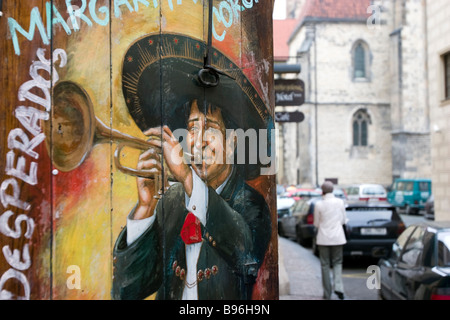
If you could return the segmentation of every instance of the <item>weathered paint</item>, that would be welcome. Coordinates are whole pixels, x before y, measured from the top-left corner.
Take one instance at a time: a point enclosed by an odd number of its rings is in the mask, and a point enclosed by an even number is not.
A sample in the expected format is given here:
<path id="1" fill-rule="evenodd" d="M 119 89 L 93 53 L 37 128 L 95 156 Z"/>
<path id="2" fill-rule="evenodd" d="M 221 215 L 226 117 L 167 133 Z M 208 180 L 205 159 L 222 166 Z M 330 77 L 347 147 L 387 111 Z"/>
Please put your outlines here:
<path id="1" fill-rule="evenodd" d="M 128 49 L 138 40 L 153 34 L 178 34 L 182 38 L 195 39 L 204 44 L 207 40 L 207 3 L 195 0 L 163 0 L 159 1 L 133 0 L 55 0 L 51 1 L 3 1 L 3 15 L 0 19 L 0 31 L 3 35 L 0 50 L 2 59 L 0 134 L 0 198 L 2 205 L 0 219 L 0 290 L 2 299 L 110 299 L 114 272 L 113 250 L 116 240 L 126 223 L 126 218 L 138 200 L 136 178 L 120 172 L 113 161 L 117 142 L 113 137 L 116 131 L 144 140 L 148 139 L 129 113 L 123 91 L 123 67 Z M 230 66 L 242 75 L 241 80 L 252 83 L 254 99 L 260 99 L 265 110 L 269 130 L 273 113 L 272 30 L 271 23 L 272 1 L 223 1 L 214 1 L 213 18 L 213 46 L 230 60 Z M 93 115 L 109 128 L 102 140 L 91 144 L 82 142 L 85 152 L 79 164 L 67 171 L 51 161 L 60 151 L 61 145 L 55 147 L 55 142 L 68 140 L 62 147 L 70 151 L 76 144 L 77 130 L 63 122 L 54 108 L 52 89 L 58 84 L 67 81 L 76 83 L 92 101 Z M 270 238 L 252 295 L 256 299 L 276 299 L 278 295 L 278 280 L 275 199 L 275 181 L 273 175 L 262 175 L 247 182 L 264 197 L 270 211 L 272 229 L 266 231 Z M 131 167 L 137 164 L 130 157 L 138 152 L 126 147 L 121 154 L 121 163 Z M 170 79 L 170 74 L 161 74 L 162 79 Z M 163 96 L 177 93 L 162 91 Z M 92 127 L 84 127 L 85 132 Z"/>

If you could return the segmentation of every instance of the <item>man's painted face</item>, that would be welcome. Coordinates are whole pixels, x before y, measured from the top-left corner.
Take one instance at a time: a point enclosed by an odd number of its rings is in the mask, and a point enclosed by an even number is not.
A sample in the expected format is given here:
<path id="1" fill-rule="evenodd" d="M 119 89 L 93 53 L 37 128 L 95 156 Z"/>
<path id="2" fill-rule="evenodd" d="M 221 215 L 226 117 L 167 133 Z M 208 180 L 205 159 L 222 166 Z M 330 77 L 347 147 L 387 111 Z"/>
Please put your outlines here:
<path id="1" fill-rule="evenodd" d="M 188 128 L 187 144 L 194 157 L 192 165 L 198 176 L 205 181 L 212 181 L 221 175 L 229 165 L 226 165 L 226 157 L 227 153 L 226 142 L 226 129 L 220 109 L 215 109 L 213 112 L 209 107 L 206 115 L 199 111 L 197 101 L 193 101 L 191 107 L 190 114 L 188 120 Z"/>

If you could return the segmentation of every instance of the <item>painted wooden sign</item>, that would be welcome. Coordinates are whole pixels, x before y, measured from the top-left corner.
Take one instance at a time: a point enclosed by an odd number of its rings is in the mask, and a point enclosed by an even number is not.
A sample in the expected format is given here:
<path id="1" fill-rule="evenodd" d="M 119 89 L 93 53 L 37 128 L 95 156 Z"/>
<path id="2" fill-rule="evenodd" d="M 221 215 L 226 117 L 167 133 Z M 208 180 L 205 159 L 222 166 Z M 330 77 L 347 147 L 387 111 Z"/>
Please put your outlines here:
<path id="1" fill-rule="evenodd" d="M 271 20 L 273 3 L 269 0 L 206 1 L 194 0 L 38 0 L 16 1 L 3 0 L 0 21 L 2 70 L 1 74 L 0 157 L 0 248 L 0 299 L 278 299 L 278 280 L 275 193 L 272 32 Z"/>
<path id="2" fill-rule="evenodd" d="M 299 79 L 275 79 L 275 102 L 277 106 L 299 106 L 303 105 L 305 101 L 305 97 L 304 92 L 305 85 L 303 81 Z"/>

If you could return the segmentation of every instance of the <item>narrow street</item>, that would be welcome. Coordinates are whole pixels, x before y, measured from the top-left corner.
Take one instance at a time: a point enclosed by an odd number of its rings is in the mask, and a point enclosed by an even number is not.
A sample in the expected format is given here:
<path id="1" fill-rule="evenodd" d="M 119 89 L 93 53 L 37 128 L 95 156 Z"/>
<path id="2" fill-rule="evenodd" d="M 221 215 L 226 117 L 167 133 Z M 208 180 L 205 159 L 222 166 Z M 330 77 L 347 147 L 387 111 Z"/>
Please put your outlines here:
<path id="1" fill-rule="evenodd" d="M 280 300 L 322 300 L 322 293 L 320 263 L 318 258 L 312 252 L 311 248 L 303 247 L 293 240 L 279 237 L 279 260 L 283 259 L 282 263 L 280 262 L 280 272 L 280 279 L 282 279 L 281 274 L 285 271 L 288 283 L 284 286 L 280 282 Z M 371 274 L 367 272 L 367 268 L 371 265 L 377 265 L 377 259 L 369 259 L 356 257 L 352 259 L 344 259 L 343 273 L 343 277 L 346 299 L 351 300 L 378 300 L 378 290 L 368 288 L 367 281 Z M 424 220 L 423 215 L 411 216 L 402 215 L 401 216 L 406 226 Z M 338 299 L 334 294 L 332 298 L 334 300 Z"/>
<path id="2" fill-rule="evenodd" d="M 289 293 L 284 292 L 280 292 L 280 300 L 322 300 L 321 274 L 319 259 L 313 254 L 310 248 L 305 248 L 293 241 L 285 238 L 279 237 L 279 245 L 281 253 L 280 259 L 283 259 L 285 268 L 289 282 Z M 352 261 L 344 261 L 343 277 L 346 299 L 355 300 L 378 300 L 378 291 L 368 289 L 366 285 L 367 280 L 370 274 L 366 273 L 368 266 L 376 264 L 377 260 L 363 259 L 355 259 Z M 338 299 L 334 295 L 331 299 Z"/>

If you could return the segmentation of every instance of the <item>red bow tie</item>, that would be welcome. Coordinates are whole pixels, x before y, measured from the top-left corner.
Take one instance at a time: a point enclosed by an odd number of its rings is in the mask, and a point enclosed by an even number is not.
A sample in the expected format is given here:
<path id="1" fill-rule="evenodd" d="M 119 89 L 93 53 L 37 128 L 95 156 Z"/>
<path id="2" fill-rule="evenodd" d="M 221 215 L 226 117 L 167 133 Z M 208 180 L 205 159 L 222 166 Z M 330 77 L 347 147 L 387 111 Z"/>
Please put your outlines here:
<path id="1" fill-rule="evenodd" d="M 201 222 L 200 221 L 193 213 L 189 212 L 186 218 L 180 234 L 182 239 L 185 243 L 187 245 L 188 245 L 201 242 L 202 240 Z"/>

